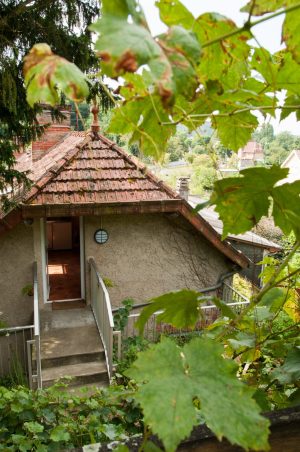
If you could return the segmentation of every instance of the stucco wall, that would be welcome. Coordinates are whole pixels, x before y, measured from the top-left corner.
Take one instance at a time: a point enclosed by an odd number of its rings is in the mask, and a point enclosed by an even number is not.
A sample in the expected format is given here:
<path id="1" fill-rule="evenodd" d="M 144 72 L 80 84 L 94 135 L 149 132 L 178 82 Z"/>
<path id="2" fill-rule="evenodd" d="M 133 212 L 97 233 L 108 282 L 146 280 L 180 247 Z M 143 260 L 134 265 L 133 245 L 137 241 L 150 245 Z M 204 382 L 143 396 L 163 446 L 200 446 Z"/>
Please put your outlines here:
<path id="1" fill-rule="evenodd" d="M 99 217 L 84 217 L 85 241 L 85 254 L 87 258 L 93 256 L 97 264 L 102 277 L 109 278 L 115 286 L 109 288 L 112 305 L 117 307 L 124 298 L 133 298 L 137 302 L 141 302 L 169 291 L 185 288 L 198 289 L 215 284 L 220 274 L 230 270 L 232 264 L 220 253 L 182 217 L 172 215 L 154 214 L 137 215 L 115 215 Z M 94 241 L 94 232 L 100 228 L 105 228 L 110 235 L 107 244 L 99 245 Z"/>
<path id="2" fill-rule="evenodd" d="M 33 232 L 33 226 L 26 226 L 22 223 L 0 238 L 0 319 L 5 321 L 10 326 L 19 326 L 28 324 L 32 322 L 33 306 L 33 298 L 26 295 L 22 295 L 22 288 L 27 285 L 32 283 L 32 266 L 34 259 Z"/>

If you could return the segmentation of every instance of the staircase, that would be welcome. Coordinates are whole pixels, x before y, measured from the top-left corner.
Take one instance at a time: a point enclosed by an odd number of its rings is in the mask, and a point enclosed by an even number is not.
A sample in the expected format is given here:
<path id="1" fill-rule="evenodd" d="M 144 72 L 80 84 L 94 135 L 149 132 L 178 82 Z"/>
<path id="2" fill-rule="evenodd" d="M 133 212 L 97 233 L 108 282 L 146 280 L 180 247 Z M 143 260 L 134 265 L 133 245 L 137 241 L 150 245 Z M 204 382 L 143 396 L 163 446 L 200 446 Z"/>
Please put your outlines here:
<path id="1" fill-rule="evenodd" d="M 69 387 L 74 388 L 82 386 L 99 387 L 107 386 L 109 382 L 103 346 L 99 334 L 92 311 L 88 306 L 82 309 L 72 309 L 52 311 L 40 311 L 41 325 L 41 355 L 42 381 L 43 387 L 47 387 L 55 383 L 55 381 L 63 377 L 68 376 L 72 377 Z"/>

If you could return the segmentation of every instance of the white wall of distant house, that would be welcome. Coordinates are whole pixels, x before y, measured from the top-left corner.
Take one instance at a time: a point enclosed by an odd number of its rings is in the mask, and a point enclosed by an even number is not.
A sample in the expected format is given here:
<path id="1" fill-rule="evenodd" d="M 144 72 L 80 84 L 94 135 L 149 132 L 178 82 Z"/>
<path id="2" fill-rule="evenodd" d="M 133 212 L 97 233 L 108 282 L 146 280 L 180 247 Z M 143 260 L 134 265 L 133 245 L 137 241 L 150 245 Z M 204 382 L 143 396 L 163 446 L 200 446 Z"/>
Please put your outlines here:
<path id="1" fill-rule="evenodd" d="M 289 169 L 289 173 L 287 179 L 285 179 L 285 182 L 289 182 L 290 183 L 300 179 L 300 157 L 296 152 L 300 153 L 298 152 L 300 151 L 292 151 L 291 153 L 282 165 L 283 168 L 287 168 Z"/>

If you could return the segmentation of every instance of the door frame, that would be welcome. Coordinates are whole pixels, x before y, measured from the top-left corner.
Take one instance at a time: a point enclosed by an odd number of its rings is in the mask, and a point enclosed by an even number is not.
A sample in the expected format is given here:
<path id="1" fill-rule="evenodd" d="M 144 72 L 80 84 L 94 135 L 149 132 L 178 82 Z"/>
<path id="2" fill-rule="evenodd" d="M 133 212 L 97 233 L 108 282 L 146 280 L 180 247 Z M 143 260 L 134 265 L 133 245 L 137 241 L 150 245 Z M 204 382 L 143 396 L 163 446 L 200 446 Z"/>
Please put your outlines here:
<path id="1" fill-rule="evenodd" d="M 40 218 L 41 245 L 41 256 L 42 276 L 43 298 L 44 304 L 54 303 L 49 299 L 50 289 L 49 283 L 48 266 L 47 241 L 47 230 L 46 226 L 47 218 Z M 80 275 L 81 295 L 81 299 L 85 300 L 86 289 L 85 286 L 85 258 L 84 227 L 84 223 L 83 218 L 81 215 L 79 218 L 80 251 Z M 71 301 L 69 300 L 60 300 L 63 301 Z"/>

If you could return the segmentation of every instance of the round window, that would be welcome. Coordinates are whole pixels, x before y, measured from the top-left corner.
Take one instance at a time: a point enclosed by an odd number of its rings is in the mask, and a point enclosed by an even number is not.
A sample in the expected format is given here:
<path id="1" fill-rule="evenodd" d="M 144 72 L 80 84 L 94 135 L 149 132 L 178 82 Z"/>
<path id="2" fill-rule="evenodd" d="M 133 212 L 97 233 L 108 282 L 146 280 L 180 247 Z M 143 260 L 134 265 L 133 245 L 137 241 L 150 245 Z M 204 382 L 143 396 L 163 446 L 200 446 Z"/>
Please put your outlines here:
<path id="1" fill-rule="evenodd" d="M 94 236 L 95 242 L 99 244 L 103 244 L 107 242 L 108 238 L 108 232 L 106 230 L 102 229 L 98 229 L 95 233 Z"/>

